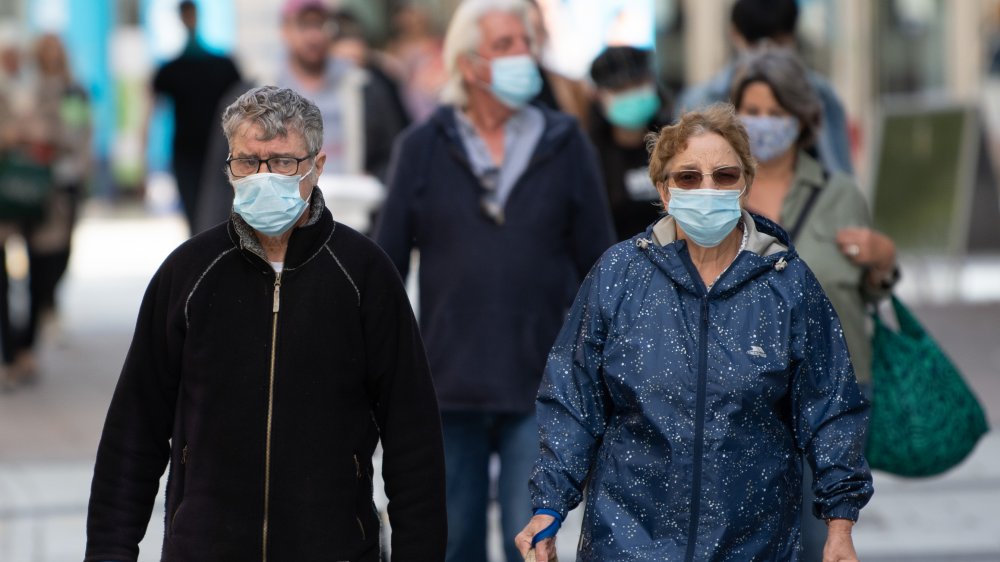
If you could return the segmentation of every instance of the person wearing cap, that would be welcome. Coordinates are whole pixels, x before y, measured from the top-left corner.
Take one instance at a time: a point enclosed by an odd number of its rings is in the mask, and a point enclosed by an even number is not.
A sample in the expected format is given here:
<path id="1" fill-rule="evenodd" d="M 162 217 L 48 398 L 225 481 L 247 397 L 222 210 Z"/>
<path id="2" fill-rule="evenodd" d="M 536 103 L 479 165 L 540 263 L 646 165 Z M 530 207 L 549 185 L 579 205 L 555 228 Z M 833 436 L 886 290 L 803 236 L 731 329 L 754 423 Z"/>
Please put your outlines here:
<path id="1" fill-rule="evenodd" d="M 529 103 L 539 91 L 540 79 L 532 53 L 532 35 L 523 0 L 465 0 L 454 13 L 445 38 L 444 55 L 449 77 L 440 106 L 430 118 L 403 133 L 396 147 L 387 196 L 375 235 L 404 278 L 410 271 L 411 250 L 419 251 L 419 317 L 441 410 L 447 473 L 448 529 L 448 561 L 486 561 L 487 512 L 489 508 L 491 456 L 500 459 L 496 489 L 504 537 L 512 537 L 531 508 L 526 484 L 539 443 L 533 405 L 546 356 L 578 284 L 603 251 L 613 243 L 613 229 L 593 150 L 574 118 Z M 505 540 L 506 562 L 521 562 L 521 555 Z"/>
<path id="2" fill-rule="evenodd" d="M 373 452 L 382 444 L 382 474 L 390 508 L 392 560 L 439 561 L 444 557 L 446 526 L 441 425 L 426 357 L 406 292 L 392 263 L 371 239 L 334 220 L 317 185 L 327 159 L 322 150 L 323 121 L 317 106 L 292 90 L 265 85 L 246 92 L 225 110 L 221 122 L 231 153 L 220 165 L 231 183 L 232 216 L 230 220 L 188 240 L 167 257 L 151 281 L 142 302 L 133 339 L 112 398 L 97 453 L 88 511 L 86 561 L 135 562 L 150 518 L 162 473 L 170 463 L 165 496 L 166 517 L 160 560 L 165 562 L 332 561 L 380 562 L 380 521 L 373 502 Z"/>
<path id="3" fill-rule="evenodd" d="M 659 195 L 647 174 L 648 154 L 645 144 L 645 135 L 668 123 L 671 107 L 669 95 L 657 85 L 648 51 L 629 46 L 610 46 L 592 62 L 590 76 L 597 89 L 596 99 L 591 103 L 588 133 L 599 155 L 618 240 L 624 240 L 644 231 L 647 226 L 660 218 Z"/>
<path id="4" fill-rule="evenodd" d="M 384 182 L 394 139 L 407 124 L 407 116 L 402 113 L 385 84 L 378 80 L 373 80 L 367 71 L 347 59 L 331 56 L 337 29 L 334 12 L 324 0 L 287 0 L 282 7 L 281 35 L 287 50 L 287 63 L 280 70 L 274 84 L 295 90 L 313 101 L 321 110 L 325 126 L 322 150 L 328 154 L 327 172 L 331 174 L 369 174 Z"/>

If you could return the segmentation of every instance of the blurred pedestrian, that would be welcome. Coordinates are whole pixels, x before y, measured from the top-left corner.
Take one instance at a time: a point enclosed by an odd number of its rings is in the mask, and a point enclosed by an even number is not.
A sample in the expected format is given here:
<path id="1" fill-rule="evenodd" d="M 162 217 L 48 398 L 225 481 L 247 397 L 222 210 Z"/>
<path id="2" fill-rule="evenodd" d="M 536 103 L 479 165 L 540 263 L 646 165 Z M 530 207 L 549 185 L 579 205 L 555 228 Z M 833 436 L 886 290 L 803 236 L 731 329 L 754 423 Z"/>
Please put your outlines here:
<path id="1" fill-rule="evenodd" d="M 410 2 L 403 2 L 396 7 L 391 18 L 392 33 L 386 50 L 401 77 L 405 102 L 414 121 L 422 121 L 431 115 L 436 109 L 441 90 L 448 79 L 442 56 L 442 39 L 425 8 Z"/>
<path id="2" fill-rule="evenodd" d="M 290 90 L 267 86 L 248 91 L 226 110 L 222 121 L 231 152 L 225 164 L 235 193 L 232 220 L 189 240 L 166 258 L 144 296 L 132 343 L 112 400 L 98 450 L 88 514 L 87 561 L 135 561 L 157 493 L 157 483 L 169 460 L 163 561 L 273 560 L 379 560 L 379 522 L 372 499 L 372 454 L 381 440 L 394 560 L 441 560 L 445 546 L 444 467 L 439 416 L 425 355 L 405 290 L 391 263 L 372 241 L 333 219 L 316 184 L 325 164 L 322 115 L 316 105 Z"/>
<path id="3" fill-rule="evenodd" d="M 411 118 L 403 100 L 400 84 L 384 54 L 372 48 L 366 31 L 363 24 L 351 10 L 343 8 L 334 12 L 332 17 L 335 29 L 331 53 L 333 57 L 352 62 L 355 66 L 366 71 L 371 80 L 379 83 L 381 89 L 388 93 L 394 112 L 399 116 L 403 129 L 410 124 Z"/>
<path id="4" fill-rule="evenodd" d="M 240 73 L 231 57 L 210 53 L 197 34 L 197 5 L 191 0 L 179 2 L 179 14 L 187 33 L 187 39 L 182 51 L 178 56 L 165 64 L 156 72 L 152 81 L 152 90 L 155 95 L 169 98 L 173 105 L 174 117 L 174 135 L 172 143 L 172 169 L 185 218 L 193 234 L 198 210 L 199 194 L 202 188 L 201 182 L 210 135 L 215 122 L 211 119 L 223 94 L 240 79 Z"/>
<path id="5" fill-rule="evenodd" d="M 872 358 L 871 335 L 868 328 L 869 307 L 888 295 L 898 276 L 894 243 L 889 237 L 873 229 L 866 201 L 853 179 L 844 174 L 825 170 L 807 151 L 815 139 L 820 122 L 821 102 L 808 80 L 805 68 L 792 52 L 770 48 L 745 58 L 736 70 L 732 93 L 732 101 L 749 135 L 751 151 L 758 164 L 754 187 L 747 200 L 747 207 L 787 228 L 797 251 L 810 266 L 835 309 L 841 322 L 858 381 L 870 391 Z M 825 530 L 823 523 L 812 516 L 813 487 L 806 486 L 803 526 L 804 560 L 821 560 Z"/>
<path id="6" fill-rule="evenodd" d="M 36 39 L 32 53 L 30 81 L 25 84 L 29 101 L 16 110 L 14 140 L 8 149 L 29 155 L 38 166 L 45 169 L 44 195 L 38 199 L 38 212 L 32 216 L 2 213 L 9 220 L 7 232 L 14 228 L 24 240 L 27 253 L 28 304 L 26 321 L 20 326 L 11 318 L 6 263 L 0 265 L 0 328 L 8 382 L 27 383 L 37 377 L 36 344 L 42 326 L 56 321 L 56 289 L 69 264 L 71 238 L 79 204 L 91 169 L 89 104 L 86 91 L 73 79 L 61 39 L 55 34 L 46 33 Z"/>
<path id="7" fill-rule="evenodd" d="M 675 115 L 714 103 L 728 101 L 735 69 L 741 57 L 760 47 L 776 47 L 795 50 L 795 35 L 799 12 L 797 0 L 736 0 L 732 7 L 730 37 L 738 56 L 705 83 L 689 87 L 682 92 L 675 107 Z M 853 167 L 847 119 L 843 106 L 829 82 L 818 73 L 809 70 L 808 78 L 820 98 L 822 105 L 822 124 L 817 131 L 816 146 L 811 148 L 825 168 L 832 172 L 853 173 Z"/>
<path id="8" fill-rule="evenodd" d="M 409 118 L 400 112 L 392 97 L 392 93 L 383 83 L 372 79 L 364 69 L 355 66 L 351 61 L 330 56 L 336 30 L 332 9 L 322 0 L 286 0 L 282 9 L 281 34 L 288 52 L 288 64 L 281 67 L 276 84 L 297 91 L 317 104 L 323 114 L 324 126 L 323 150 L 328 154 L 327 172 L 333 174 L 369 174 L 384 182 L 394 140 Z"/>
<path id="9" fill-rule="evenodd" d="M 648 154 L 644 139 L 650 131 L 655 131 L 669 122 L 671 110 L 671 97 L 658 84 L 652 68 L 649 52 L 628 46 L 612 46 L 604 50 L 593 62 L 590 69 L 590 76 L 597 89 L 596 99 L 590 105 L 589 135 L 599 155 L 618 240 L 625 240 L 645 230 L 647 226 L 660 218 L 659 195 L 648 174 Z"/>
<path id="10" fill-rule="evenodd" d="M 783 230 L 768 219 L 745 211 L 747 196 L 755 191 L 755 168 L 747 134 L 730 105 L 717 105 L 683 115 L 678 123 L 652 135 L 649 173 L 669 214 L 636 239 L 620 243 L 606 253 L 585 280 L 548 360 L 537 402 L 542 447 L 530 483 L 535 514 L 515 541 L 523 555 L 534 545 L 538 561 L 553 560 L 555 530 L 588 489 L 578 560 L 582 562 L 616 560 L 799 560 L 799 511 L 802 503 L 799 452 L 803 450 L 818 479 L 816 513 L 829 524 L 823 560 L 857 561 L 850 528 L 872 493 L 871 475 L 862 453 L 869 408 L 857 384 L 837 316 L 806 263 L 796 253 Z"/>
<path id="11" fill-rule="evenodd" d="M 412 249 L 419 250 L 419 318 L 442 411 L 447 473 L 448 523 L 448 561 L 485 560 L 491 457 L 497 454 L 500 470 L 496 488 L 504 536 L 513 536 L 530 507 L 526 484 L 538 442 L 533 405 L 546 354 L 581 278 L 613 240 L 611 223 L 593 149 L 572 117 L 527 103 L 538 93 L 540 78 L 533 56 L 525 4 L 522 0 L 465 0 L 454 13 L 445 40 L 445 61 L 450 74 L 441 106 L 428 120 L 410 129 L 397 144 L 388 195 L 375 236 L 405 278 L 409 270 Z M 508 562 L 522 560 L 512 544 L 504 545 Z"/>

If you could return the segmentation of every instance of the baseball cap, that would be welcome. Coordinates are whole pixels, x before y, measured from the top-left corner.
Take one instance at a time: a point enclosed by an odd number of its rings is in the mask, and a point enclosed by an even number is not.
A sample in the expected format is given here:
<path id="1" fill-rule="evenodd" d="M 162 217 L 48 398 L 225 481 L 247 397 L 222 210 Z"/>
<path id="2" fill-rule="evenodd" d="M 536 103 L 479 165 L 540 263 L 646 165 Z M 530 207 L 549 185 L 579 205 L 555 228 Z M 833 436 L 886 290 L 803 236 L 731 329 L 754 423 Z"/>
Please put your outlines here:
<path id="1" fill-rule="evenodd" d="M 282 17 L 287 18 L 298 15 L 302 12 L 309 10 L 319 11 L 325 14 L 329 14 L 331 10 L 329 6 L 322 0 L 286 0 L 282 8 Z"/>

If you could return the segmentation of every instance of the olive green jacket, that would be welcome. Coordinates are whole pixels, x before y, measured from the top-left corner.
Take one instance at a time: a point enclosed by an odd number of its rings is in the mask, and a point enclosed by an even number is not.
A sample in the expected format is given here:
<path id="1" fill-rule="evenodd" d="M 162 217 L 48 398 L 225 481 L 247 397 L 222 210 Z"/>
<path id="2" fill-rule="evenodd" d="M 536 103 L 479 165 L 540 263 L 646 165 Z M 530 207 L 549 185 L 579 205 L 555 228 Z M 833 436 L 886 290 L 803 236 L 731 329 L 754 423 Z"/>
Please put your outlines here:
<path id="1" fill-rule="evenodd" d="M 872 353 L 867 305 L 886 296 L 887 291 L 873 289 L 864 282 L 865 270 L 854 264 L 840 252 L 836 243 L 836 233 L 841 227 L 871 227 L 871 219 L 866 200 L 850 176 L 840 173 L 825 176 L 821 165 L 807 153 L 799 152 L 793 184 L 782 204 L 780 224 L 790 231 L 797 222 L 813 189 L 818 189 L 819 193 L 796 238 L 792 241 L 799 254 L 814 272 L 840 318 L 858 381 L 863 384 L 870 384 Z"/>

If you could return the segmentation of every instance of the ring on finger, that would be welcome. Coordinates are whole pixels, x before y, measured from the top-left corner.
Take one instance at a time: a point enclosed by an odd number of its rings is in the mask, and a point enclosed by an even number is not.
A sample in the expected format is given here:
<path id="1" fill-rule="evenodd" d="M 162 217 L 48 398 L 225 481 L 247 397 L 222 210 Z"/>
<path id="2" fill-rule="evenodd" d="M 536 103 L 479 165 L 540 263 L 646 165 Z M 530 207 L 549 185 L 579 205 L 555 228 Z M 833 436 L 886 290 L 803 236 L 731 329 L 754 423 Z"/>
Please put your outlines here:
<path id="1" fill-rule="evenodd" d="M 856 244 L 849 244 L 846 249 L 846 253 L 850 256 L 855 257 L 860 254 L 860 246 Z"/>

